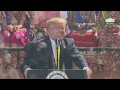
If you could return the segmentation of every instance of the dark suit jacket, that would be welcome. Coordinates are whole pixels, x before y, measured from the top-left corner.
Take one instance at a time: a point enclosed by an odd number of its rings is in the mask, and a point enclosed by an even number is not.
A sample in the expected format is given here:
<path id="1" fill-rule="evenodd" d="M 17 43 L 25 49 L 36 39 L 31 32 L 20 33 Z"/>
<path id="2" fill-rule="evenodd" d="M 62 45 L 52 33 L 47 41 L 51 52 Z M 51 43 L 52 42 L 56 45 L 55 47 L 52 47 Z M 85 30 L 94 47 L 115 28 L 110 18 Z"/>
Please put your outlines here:
<path id="1" fill-rule="evenodd" d="M 45 37 L 44 39 L 38 42 L 34 43 L 30 43 L 25 46 L 25 51 L 27 54 L 24 60 L 24 62 L 21 66 L 20 69 L 22 73 L 23 73 L 26 68 L 39 69 L 54 69 L 55 66 L 54 61 L 54 57 L 52 49 L 51 42 L 49 38 L 50 37 Z M 86 67 L 88 66 L 86 61 L 83 56 L 84 55 L 80 55 L 79 51 L 77 49 L 74 44 L 74 40 L 69 38 L 65 38 L 61 43 L 61 47 L 60 62 L 60 68 L 61 70 L 63 66 L 63 62 L 65 66 L 65 69 L 72 69 L 72 62 L 73 62 L 79 67 L 82 69 L 84 68 L 82 67 Z"/>

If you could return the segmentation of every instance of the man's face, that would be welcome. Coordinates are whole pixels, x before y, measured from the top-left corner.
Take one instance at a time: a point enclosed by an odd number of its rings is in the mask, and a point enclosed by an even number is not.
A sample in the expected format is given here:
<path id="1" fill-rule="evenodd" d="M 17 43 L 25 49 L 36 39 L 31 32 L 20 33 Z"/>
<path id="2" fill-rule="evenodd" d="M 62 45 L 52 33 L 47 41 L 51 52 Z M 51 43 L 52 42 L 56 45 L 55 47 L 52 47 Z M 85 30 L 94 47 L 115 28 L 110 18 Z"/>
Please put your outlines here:
<path id="1" fill-rule="evenodd" d="M 66 25 L 62 23 L 58 23 L 58 24 L 51 25 L 49 29 L 48 31 L 47 29 L 47 32 L 50 38 L 53 38 L 51 39 L 56 40 L 58 38 L 62 40 L 66 34 Z"/>

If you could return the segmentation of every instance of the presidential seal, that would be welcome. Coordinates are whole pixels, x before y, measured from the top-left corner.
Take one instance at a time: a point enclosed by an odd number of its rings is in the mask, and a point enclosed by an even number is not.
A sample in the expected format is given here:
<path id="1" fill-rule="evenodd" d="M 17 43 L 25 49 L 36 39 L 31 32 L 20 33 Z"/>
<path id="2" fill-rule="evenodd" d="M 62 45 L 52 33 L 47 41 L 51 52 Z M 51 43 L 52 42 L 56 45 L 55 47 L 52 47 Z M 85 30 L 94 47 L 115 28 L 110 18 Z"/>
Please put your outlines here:
<path id="1" fill-rule="evenodd" d="M 50 72 L 47 76 L 46 79 L 68 79 L 68 76 L 62 71 L 54 71 Z"/>

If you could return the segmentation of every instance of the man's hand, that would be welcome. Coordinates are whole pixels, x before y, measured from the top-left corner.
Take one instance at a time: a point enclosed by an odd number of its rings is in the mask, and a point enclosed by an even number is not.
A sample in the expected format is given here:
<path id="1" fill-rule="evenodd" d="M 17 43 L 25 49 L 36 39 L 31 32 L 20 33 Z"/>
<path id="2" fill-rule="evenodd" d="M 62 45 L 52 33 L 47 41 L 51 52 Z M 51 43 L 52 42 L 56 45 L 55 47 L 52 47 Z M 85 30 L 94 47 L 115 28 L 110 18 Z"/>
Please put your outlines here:
<path id="1" fill-rule="evenodd" d="M 91 69 L 89 67 L 85 67 L 82 69 L 87 71 L 88 80 L 89 79 L 92 73 L 93 73 Z"/>
<path id="2" fill-rule="evenodd" d="M 27 71 L 30 70 L 31 70 L 31 68 L 27 68 L 24 72 L 25 78 L 27 78 Z"/>

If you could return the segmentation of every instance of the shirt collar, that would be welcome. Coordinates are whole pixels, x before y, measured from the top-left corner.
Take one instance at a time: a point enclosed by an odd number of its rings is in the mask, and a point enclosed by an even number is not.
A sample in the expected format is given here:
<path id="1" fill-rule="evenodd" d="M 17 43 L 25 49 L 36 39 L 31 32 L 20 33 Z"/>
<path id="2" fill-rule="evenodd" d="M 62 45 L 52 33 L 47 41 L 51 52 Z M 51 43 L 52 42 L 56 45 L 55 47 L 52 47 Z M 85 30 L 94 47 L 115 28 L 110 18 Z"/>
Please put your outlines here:
<path id="1" fill-rule="evenodd" d="M 56 45 L 54 40 L 50 38 L 51 43 L 55 45 Z"/>

